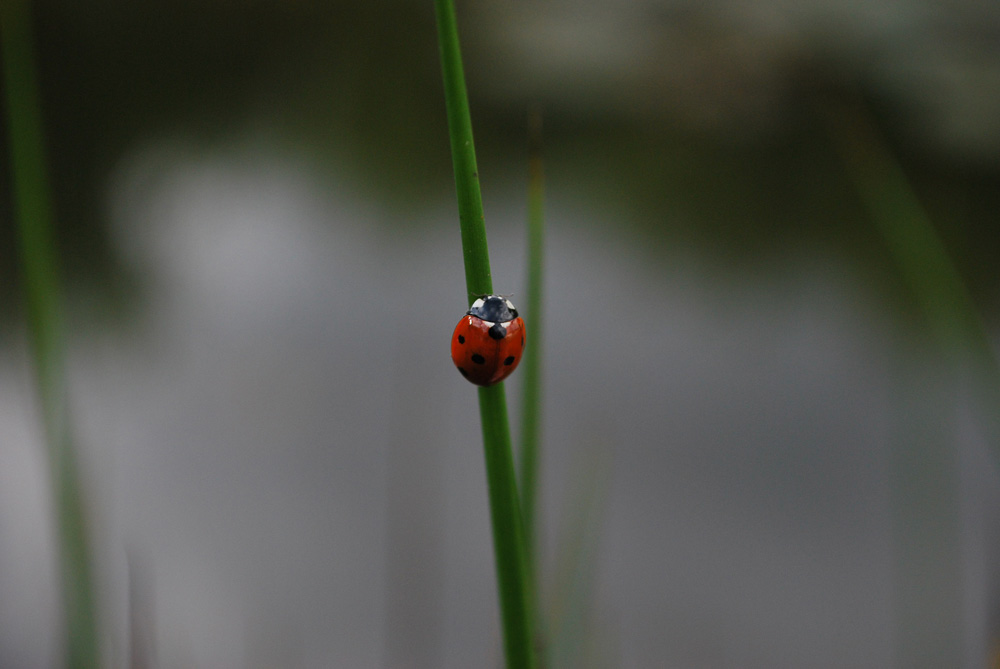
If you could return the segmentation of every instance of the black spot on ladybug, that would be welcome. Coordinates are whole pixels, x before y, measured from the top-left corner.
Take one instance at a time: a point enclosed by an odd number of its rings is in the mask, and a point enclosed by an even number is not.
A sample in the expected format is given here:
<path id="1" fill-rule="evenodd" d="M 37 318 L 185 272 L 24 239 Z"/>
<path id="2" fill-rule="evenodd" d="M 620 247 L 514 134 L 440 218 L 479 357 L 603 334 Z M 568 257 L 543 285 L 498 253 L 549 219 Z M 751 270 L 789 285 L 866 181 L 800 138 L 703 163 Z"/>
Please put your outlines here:
<path id="1" fill-rule="evenodd" d="M 521 345 L 522 349 L 524 348 L 525 340 L 523 335 L 522 334 L 521 341 Z"/>
<path id="2" fill-rule="evenodd" d="M 481 355 L 477 353 L 471 356 L 472 361 L 477 364 L 484 364 L 485 362 L 485 358 Z"/>
<path id="3" fill-rule="evenodd" d="M 503 362 L 504 365 L 508 366 L 512 364 L 515 360 L 515 356 L 508 356 Z"/>
<path id="4" fill-rule="evenodd" d="M 468 378 L 468 374 L 463 368 L 459 367 L 458 366 L 458 370 L 463 376 L 464 377 Z"/>
<path id="5" fill-rule="evenodd" d="M 489 327 L 488 333 L 491 338 L 497 340 L 502 340 L 506 336 L 507 332 L 505 328 L 498 323 L 496 323 L 490 329 Z"/>
<path id="6" fill-rule="evenodd" d="M 465 338 L 462 334 L 458 335 L 458 340 L 459 344 L 464 344 L 465 342 Z"/>

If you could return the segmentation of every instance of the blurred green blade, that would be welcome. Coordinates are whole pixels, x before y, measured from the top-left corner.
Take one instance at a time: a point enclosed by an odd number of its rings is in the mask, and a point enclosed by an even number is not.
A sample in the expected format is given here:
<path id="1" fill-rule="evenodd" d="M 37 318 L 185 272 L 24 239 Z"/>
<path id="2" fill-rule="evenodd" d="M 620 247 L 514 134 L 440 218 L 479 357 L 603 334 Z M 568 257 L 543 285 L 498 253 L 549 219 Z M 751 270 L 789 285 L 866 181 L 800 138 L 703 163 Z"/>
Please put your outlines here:
<path id="1" fill-rule="evenodd" d="M 1000 366 L 981 315 L 959 271 L 897 160 L 864 110 L 842 106 L 825 110 L 825 116 L 850 176 L 864 204 L 883 239 L 899 272 L 925 316 L 930 331 L 946 355 L 972 375 L 982 390 L 980 416 L 992 434 L 996 454 L 1000 458 L 1000 445 L 995 442 L 1000 433 L 997 408 L 1000 404 Z"/>
<path id="2" fill-rule="evenodd" d="M 949 441 L 937 409 L 949 401 L 927 386 L 927 378 L 905 369 L 910 362 L 899 366 L 896 400 L 899 426 L 891 442 L 890 497 L 893 532 L 894 653 L 900 666 L 960 666 L 963 657 L 961 521 L 957 452 Z M 842 106 L 828 109 L 825 114 L 839 151 L 864 205 L 885 242 L 895 266 L 924 315 L 928 329 L 943 353 L 944 361 L 974 374 L 986 396 L 981 416 L 992 433 L 996 455 L 996 409 L 1000 404 L 1000 370 L 983 322 L 960 273 L 900 165 L 863 108 Z"/>
<path id="3" fill-rule="evenodd" d="M 54 494 L 58 535 L 60 572 L 67 627 L 67 666 L 72 669 L 97 667 L 99 663 L 96 616 L 92 585 L 84 502 L 70 436 L 64 374 L 64 353 L 52 218 L 52 203 L 46 174 L 42 125 L 28 4 L 17 0 L 4 0 L 0 5 L 0 44 L 9 137 L 14 209 L 23 296 Z"/>

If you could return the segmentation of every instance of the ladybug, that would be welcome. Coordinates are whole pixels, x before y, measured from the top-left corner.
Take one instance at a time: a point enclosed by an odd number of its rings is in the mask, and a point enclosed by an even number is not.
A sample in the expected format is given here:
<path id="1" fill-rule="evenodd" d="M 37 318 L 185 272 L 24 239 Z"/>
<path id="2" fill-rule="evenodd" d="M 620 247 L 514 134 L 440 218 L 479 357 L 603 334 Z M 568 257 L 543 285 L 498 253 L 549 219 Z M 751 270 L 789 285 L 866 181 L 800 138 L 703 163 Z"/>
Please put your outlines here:
<path id="1" fill-rule="evenodd" d="M 490 386 L 503 380 L 514 371 L 521 359 L 525 343 L 525 326 L 513 303 L 505 297 L 497 295 L 485 295 L 476 300 L 454 329 L 451 342 L 451 357 L 459 372 L 469 381 L 480 386 Z"/>

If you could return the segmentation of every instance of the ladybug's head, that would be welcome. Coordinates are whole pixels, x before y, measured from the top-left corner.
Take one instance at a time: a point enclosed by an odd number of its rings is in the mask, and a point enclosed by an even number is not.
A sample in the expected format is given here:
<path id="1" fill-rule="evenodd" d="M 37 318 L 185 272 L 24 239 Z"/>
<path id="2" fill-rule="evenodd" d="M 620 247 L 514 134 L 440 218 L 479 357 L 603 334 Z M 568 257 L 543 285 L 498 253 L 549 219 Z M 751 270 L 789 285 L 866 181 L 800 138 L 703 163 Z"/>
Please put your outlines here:
<path id="1" fill-rule="evenodd" d="M 489 295 L 478 298 L 472 305 L 466 314 L 475 316 L 485 321 L 496 323 L 503 323 L 511 321 L 518 317 L 518 313 L 516 308 L 510 300 L 502 296 L 496 295 Z"/>

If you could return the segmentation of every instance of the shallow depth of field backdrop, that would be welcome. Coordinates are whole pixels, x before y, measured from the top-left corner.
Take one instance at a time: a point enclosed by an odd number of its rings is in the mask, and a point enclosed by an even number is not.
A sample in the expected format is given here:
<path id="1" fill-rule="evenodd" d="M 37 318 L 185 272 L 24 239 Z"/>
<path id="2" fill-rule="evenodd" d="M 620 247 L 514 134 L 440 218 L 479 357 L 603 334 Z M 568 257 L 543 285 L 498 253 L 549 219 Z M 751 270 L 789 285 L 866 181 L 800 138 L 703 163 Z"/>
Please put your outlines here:
<path id="1" fill-rule="evenodd" d="M 897 159 L 996 342 L 1000 300 L 1000 6 L 994 3 L 710 1 L 460 2 L 458 8 L 497 292 L 520 294 L 524 285 L 527 109 L 543 109 L 547 184 L 546 333 L 541 342 L 545 389 L 541 486 L 545 591 L 567 622 L 565 667 L 983 667 L 1000 644 L 1000 434 L 989 420 L 1000 408 L 939 342 L 858 188 L 899 199 L 844 161 L 846 143 Z M 70 334 L 72 412 L 91 508 L 105 656 L 112 667 L 138 656 L 161 667 L 493 667 L 502 657 L 476 395 L 449 362 L 449 337 L 466 301 L 432 2 L 135 2 L 40 0 L 35 7 L 38 56 Z M 0 666 L 28 669 L 56 666 L 61 658 L 51 506 L 12 253 L 7 140 L 0 177 Z M 515 435 L 520 384 L 516 373 L 507 384 Z"/>

